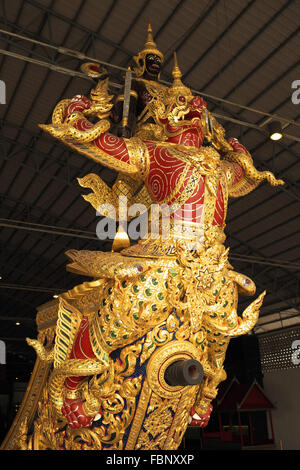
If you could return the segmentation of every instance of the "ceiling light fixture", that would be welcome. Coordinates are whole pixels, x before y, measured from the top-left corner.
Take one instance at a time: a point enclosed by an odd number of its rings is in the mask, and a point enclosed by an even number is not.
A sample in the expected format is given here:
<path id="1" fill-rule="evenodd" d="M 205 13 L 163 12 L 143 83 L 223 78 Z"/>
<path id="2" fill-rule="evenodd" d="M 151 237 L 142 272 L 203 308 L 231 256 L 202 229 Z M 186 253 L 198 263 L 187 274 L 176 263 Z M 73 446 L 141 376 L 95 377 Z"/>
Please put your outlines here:
<path id="1" fill-rule="evenodd" d="M 278 121 L 271 121 L 268 125 L 269 134 L 269 138 L 274 141 L 280 140 L 283 136 L 282 131 L 282 127 L 280 122 Z"/>

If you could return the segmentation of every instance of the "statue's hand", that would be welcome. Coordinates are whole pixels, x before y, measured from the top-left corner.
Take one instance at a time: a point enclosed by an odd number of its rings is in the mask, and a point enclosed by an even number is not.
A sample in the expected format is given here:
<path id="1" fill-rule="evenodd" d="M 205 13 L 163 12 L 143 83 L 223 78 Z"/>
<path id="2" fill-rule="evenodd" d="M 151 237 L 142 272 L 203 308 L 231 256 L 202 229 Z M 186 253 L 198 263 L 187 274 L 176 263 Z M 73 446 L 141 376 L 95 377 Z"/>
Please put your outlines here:
<path id="1" fill-rule="evenodd" d="M 127 126 L 123 127 L 119 127 L 117 130 L 117 133 L 118 137 L 128 138 L 132 137 L 132 133 L 131 129 Z"/>
<path id="2" fill-rule="evenodd" d="M 66 112 L 66 116 L 68 116 L 73 113 L 76 112 L 83 112 L 91 107 L 91 101 L 83 95 L 75 95 L 68 106 Z"/>
<path id="3" fill-rule="evenodd" d="M 206 103 L 199 95 L 195 97 L 189 102 L 189 105 L 192 110 L 195 109 L 202 110 L 206 107 Z"/>
<path id="4" fill-rule="evenodd" d="M 64 401 L 64 405 L 62 408 L 62 413 L 66 418 L 71 428 L 89 427 L 94 420 L 96 416 L 89 416 L 85 413 L 84 406 L 84 401 L 79 399 L 70 399 L 66 398 Z"/>
<path id="5" fill-rule="evenodd" d="M 234 138 L 230 138 L 229 137 L 228 142 L 232 147 L 234 152 L 239 153 L 243 153 L 248 154 L 248 152 L 246 148 L 237 140 L 239 139 Z"/>
<path id="6" fill-rule="evenodd" d="M 205 413 L 199 416 L 195 409 L 193 408 L 190 410 L 189 423 L 192 426 L 197 426 L 202 428 L 206 427 L 209 421 L 211 413 L 213 408 L 212 405 L 209 405 L 208 411 Z"/>

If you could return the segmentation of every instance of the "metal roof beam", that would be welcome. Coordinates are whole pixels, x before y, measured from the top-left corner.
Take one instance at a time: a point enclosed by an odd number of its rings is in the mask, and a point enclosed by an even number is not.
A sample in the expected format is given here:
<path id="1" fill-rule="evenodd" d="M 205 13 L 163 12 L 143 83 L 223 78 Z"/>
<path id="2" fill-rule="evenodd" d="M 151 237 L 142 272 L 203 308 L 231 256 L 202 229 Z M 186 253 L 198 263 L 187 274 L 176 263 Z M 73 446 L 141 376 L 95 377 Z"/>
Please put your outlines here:
<path id="1" fill-rule="evenodd" d="M 197 68 L 201 61 L 211 52 L 224 37 L 227 33 L 231 31 L 232 27 L 236 24 L 236 22 L 240 20 L 256 2 L 256 0 L 251 0 L 253 1 L 248 2 L 244 7 L 239 13 L 223 31 L 213 42 L 201 55 L 193 64 L 183 75 L 182 80 L 186 80 L 189 74 L 192 73 L 195 68 Z M 230 62 L 231 64 L 232 60 L 232 58 Z M 204 88 L 205 90 L 205 85 Z"/>
<path id="2" fill-rule="evenodd" d="M 25 125 L 27 119 L 42 90 L 43 90 L 46 84 L 51 72 L 48 71 L 47 75 L 38 89 L 36 95 L 23 120 L 23 125 Z M 18 82 L 14 90 L 18 90 L 20 80 L 23 80 L 23 76 L 27 68 L 28 63 L 26 63 L 21 74 Z M 75 21 L 82 8 L 82 4 L 81 4 L 75 16 Z M 71 27 L 69 27 L 67 32 L 65 36 L 66 41 L 71 31 Z M 62 96 L 71 80 L 69 79 L 68 84 L 64 88 L 63 93 L 60 95 Z M 42 28 L 43 30 L 44 23 L 42 23 L 39 31 L 41 34 Z M 28 152 L 23 163 L 26 164 L 28 157 Z M 5 120 L 9 109 L 7 109 L 3 119 Z M 19 137 L 20 131 L 15 139 L 17 141 Z M 33 45 L 31 49 L 33 50 L 37 46 Z M 52 111 L 51 111 L 48 117 L 48 119 L 51 117 Z M 1 168 L 2 172 L 4 168 L 4 163 Z M 49 14 L 48 9 L 44 14 Z M 40 129 L 39 134 L 43 133 Z M 16 179 L 18 176 L 19 172 L 17 172 Z M 59 57 L 57 53 L 55 58 Z M 11 151 L 12 145 L 10 149 Z M 14 97 L 14 92 L 13 95 Z"/>
<path id="3" fill-rule="evenodd" d="M 250 250 L 252 253 L 256 253 L 259 256 L 263 257 L 263 253 L 259 250 L 252 247 L 246 242 L 241 240 L 233 234 L 230 234 L 230 238 L 234 240 L 240 244 L 237 246 L 243 246 Z M 273 290 L 272 288 L 272 293 L 282 301 L 285 301 L 285 299 L 282 299 L 277 290 Z M 282 267 L 277 268 L 280 269 L 284 272 L 288 274 L 289 277 L 291 275 L 289 271 Z M 272 281 L 274 277 L 275 276 L 272 276 Z M 295 277 L 298 279 L 300 279 L 296 276 L 293 277 Z M 233 251 L 235 248 L 234 246 Z"/>
<path id="4" fill-rule="evenodd" d="M 64 88 L 62 94 L 61 92 L 61 97 L 60 99 L 62 99 L 62 97 L 63 97 L 66 90 L 71 80 L 70 78 L 68 81 L 68 82 Z M 28 184 L 26 188 L 24 190 L 21 196 L 22 197 L 23 197 L 25 193 L 26 194 L 27 189 L 29 188 L 32 183 L 32 179 Z M 53 112 L 51 112 L 48 118 L 49 119 L 52 113 Z M 28 155 L 28 153 L 26 157 L 27 159 Z M 85 51 L 86 50 L 82 51 L 85 52 Z M 100 26 L 101 28 L 101 23 Z M 98 30 L 97 33 L 99 32 Z M 98 170 L 99 172 L 99 167 Z M 51 150 L 50 151 L 51 153 Z"/>
<path id="5" fill-rule="evenodd" d="M 6 322 L 8 321 L 22 323 L 22 322 L 29 323 L 35 323 L 35 319 L 34 318 L 20 317 L 0 316 L 0 321 Z"/>
<path id="6" fill-rule="evenodd" d="M 295 216 L 293 216 L 286 220 L 278 224 L 251 237 L 247 239 L 247 243 L 250 243 L 258 238 L 262 237 L 267 234 L 275 230 L 284 226 L 288 223 L 300 217 L 300 213 L 299 213 Z M 275 243 L 276 243 L 280 240 L 282 240 L 282 237 L 278 238 L 280 239 L 274 240 L 271 243 L 269 242 L 259 248 L 262 250 L 267 247 L 269 248 L 271 246 Z M 249 227 L 250 226 L 248 226 L 238 231 L 232 233 L 232 234 L 236 235 Z M 293 233 L 287 236 L 291 236 L 297 233 L 299 233 L 299 229 L 298 231 Z M 255 224 L 260 222 L 259 221 L 255 221 Z"/>
<path id="7" fill-rule="evenodd" d="M 272 24 L 277 17 L 280 17 L 284 11 L 294 0 L 287 0 L 281 7 L 260 29 L 256 32 L 248 42 L 241 47 L 235 57 L 230 59 L 220 70 L 203 85 L 204 90 L 209 86 L 211 86 L 212 82 L 222 74 L 232 63 L 237 57 L 244 53 L 247 48 Z M 247 80 L 265 64 L 267 60 L 274 56 L 279 49 L 281 48 L 299 32 L 298 26 L 281 44 L 274 49 L 272 51 L 269 55 L 248 74 L 225 95 L 225 99 L 229 97 L 233 92 Z"/>
<path id="8" fill-rule="evenodd" d="M 14 89 L 11 95 L 12 97 L 10 101 L 8 106 L 6 108 L 3 119 L 5 120 L 7 115 L 9 112 L 11 108 L 12 103 L 13 103 L 16 96 L 22 80 L 23 80 L 24 74 L 26 71 L 29 63 L 25 63 L 22 71 L 20 74 Z M 38 31 L 37 35 L 40 35 L 47 19 L 47 15 L 45 12 L 42 16 L 42 17 Z M 4 56 L 0 66 L 0 74 L 2 71 L 3 65 L 6 58 L 6 56 Z M 50 8 L 51 8 L 54 2 L 54 0 L 52 0 L 51 3 Z M 35 46 L 34 45 L 30 48 L 34 50 Z M 29 56 L 31 56 L 31 50 L 27 52 L 29 52 Z"/>
<path id="9" fill-rule="evenodd" d="M 62 152 L 58 158 L 53 157 L 51 149 L 48 154 L 36 149 L 30 145 L 17 142 L 2 134 L 0 138 L 0 141 L 15 145 L 15 148 L 9 153 L 0 152 L 0 159 L 8 163 L 13 157 L 22 152 L 29 153 L 32 157 L 36 157 L 40 160 L 42 159 L 41 163 L 37 163 L 35 159 L 35 165 L 23 161 L 18 163 L 19 168 L 27 168 L 31 170 L 34 176 L 39 175 L 46 179 L 47 183 L 51 180 L 61 183 L 65 186 L 73 186 L 74 184 L 75 178 L 80 177 L 81 173 L 87 171 L 89 172 L 95 169 L 96 165 L 89 162 L 88 160 L 84 159 L 82 168 L 75 166 L 69 163 L 67 156 L 73 153 L 61 145 Z M 61 169 L 65 169 L 66 177 L 51 175 L 48 170 L 51 165 L 58 165 Z M 46 167 L 39 166 L 46 163 Z M 98 170 L 101 165 L 97 165 Z M 86 168 L 86 166 L 91 167 L 93 168 Z"/>
<path id="10" fill-rule="evenodd" d="M 17 266 L 19 271 L 21 270 L 29 274 L 33 277 L 32 271 L 30 272 L 33 266 L 38 269 L 42 266 L 45 268 L 51 268 L 51 275 L 53 275 L 56 270 L 61 270 L 63 265 L 56 262 L 51 258 L 44 257 L 40 254 L 35 254 L 33 250 L 28 251 L 20 248 L 20 246 L 6 243 L 1 242 L 0 241 L 1 253 L 1 264 L 7 266 L 7 271 L 4 273 L 2 273 L 2 280 L 0 283 L 1 284 L 10 279 L 10 273 L 15 271 L 15 267 Z M 41 277 L 39 279 L 41 282 Z"/>
<path id="11" fill-rule="evenodd" d="M 35 0 L 25 0 L 30 4 L 37 8 L 49 13 L 51 15 L 74 27 L 76 29 L 78 29 L 89 34 L 95 38 L 103 42 L 120 50 L 129 56 L 133 55 L 132 51 L 130 51 L 122 46 L 119 45 L 113 41 L 105 37 L 101 34 L 91 30 L 90 29 L 63 15 L 54 10 L 52 10 L 44 5 L 41 4 Z"/>
<path id="12" fill-rule="evenodd" d="M 130 23 L 127 29 L 120 40 L 118 44 L 120 46 L 121 46 L 135 24 L 149 4 L 151 0 L 145 0 L 141 5 L 137 13 L 133 19 Z M 112 61 L 115 56 L 117 52 L 117 49 L 115 49 L 110 56 L 108 60 L 109 64 Z"/>
<path id="13" fill-rule="evenodd" d="M 290 202 L 269 213 L 262 216 L 257 219 L 255 219 L 255 221 L 245 225 L 240 229 L 233 232 L 236 236 L 237 235 L 244 230 L 246 230 L 254 225 L 256 225 L 269 218 L 274 216 L 278 213 L 279 213 L 283 210 L 289 209 L 294 204 L 296 204 L 296 201 L 292 202 Z M 253 206 L 249 208 L 247 208 L 247 212 L 248 214 L 251 210 L 255 210 L 260 206 L 264 204 L 271 199 L 273 199 L 274 195 L 273 195 L 268 198 L 261 201 Z M 233 222 L 243 216 L 245 214 L 239 214 L 232 218 L 228 218 L 227 225 Z M 275 194 L 278 195 L 278 193 Z"/>

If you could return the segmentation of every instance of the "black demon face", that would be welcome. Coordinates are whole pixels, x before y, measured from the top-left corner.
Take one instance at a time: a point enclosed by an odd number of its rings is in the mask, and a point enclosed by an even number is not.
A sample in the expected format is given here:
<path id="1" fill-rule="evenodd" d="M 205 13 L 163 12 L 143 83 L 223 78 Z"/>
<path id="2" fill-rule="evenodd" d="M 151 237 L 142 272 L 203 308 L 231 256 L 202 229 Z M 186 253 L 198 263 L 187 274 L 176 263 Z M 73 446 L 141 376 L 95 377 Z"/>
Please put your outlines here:
<path id="1" fill-rule="evenodd" d="M 162 64 L 161 59 L 158 55 L 152 54 L 147 54 L 145 60 L 145 64 L 147 73 L 151 75 L 158 76 L 161 70 L 161 68 Z"/>

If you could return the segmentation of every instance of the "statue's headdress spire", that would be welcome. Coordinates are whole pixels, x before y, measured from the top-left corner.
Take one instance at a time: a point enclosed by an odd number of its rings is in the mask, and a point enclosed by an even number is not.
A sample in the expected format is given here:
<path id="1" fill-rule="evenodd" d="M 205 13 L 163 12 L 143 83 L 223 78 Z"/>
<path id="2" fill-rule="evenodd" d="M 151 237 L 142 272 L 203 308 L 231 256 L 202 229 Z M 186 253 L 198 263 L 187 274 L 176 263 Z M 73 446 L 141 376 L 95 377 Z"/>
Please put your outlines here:
<path id="1" fill-rule="evenodd" d="M 147 39 L 144 46 L 144 50 L 157 50 L 157 47 L 155 42 L 153 38 L 152 28 L 150 22 L 148 22 L 147 33 Z"/>
<path id="2" fill-rule="evenodd" d="M 134 69 L 137 76 L 141 76 L 144 72 L 145 68 L 145 58 L 147 54 L 152 54 L 156 55 L 160 57 L 162 62 L 163 62 L 164 58 L 164 56 L 162 52 L 158 49 L 156 44 L 153 38 L 152 26 L 148 20 L 147 35 L 146 41 L 142 50 L 135 56 L 133 58 L 137 64 L 137 68 Z M 143 64 L 141 67 L 140 61 L 142 59 Z"/>
<path id="3" fill-rule="evenodd" d="M 173 78 L 173 87 L 176 86 L 184 86 L 181 80 L 182 74 L 178 65 L 177 55 L 175 51 L 174 53 L 174 62 L 172 74 Z"/>
<path id="4" fill-rule="evenodd" d="M 180 93 L 184 95 L 191 95 L 191 93 L 190 89 L 183 84 L 181 79 L 182 75 L 182 74 L 178 65 L 177 55 L 175 51 L 174 53 L 174 63 L 172 73 L 173 79 L 173 83 L 169 90 L 172 94 L 178 94 Z"/>

